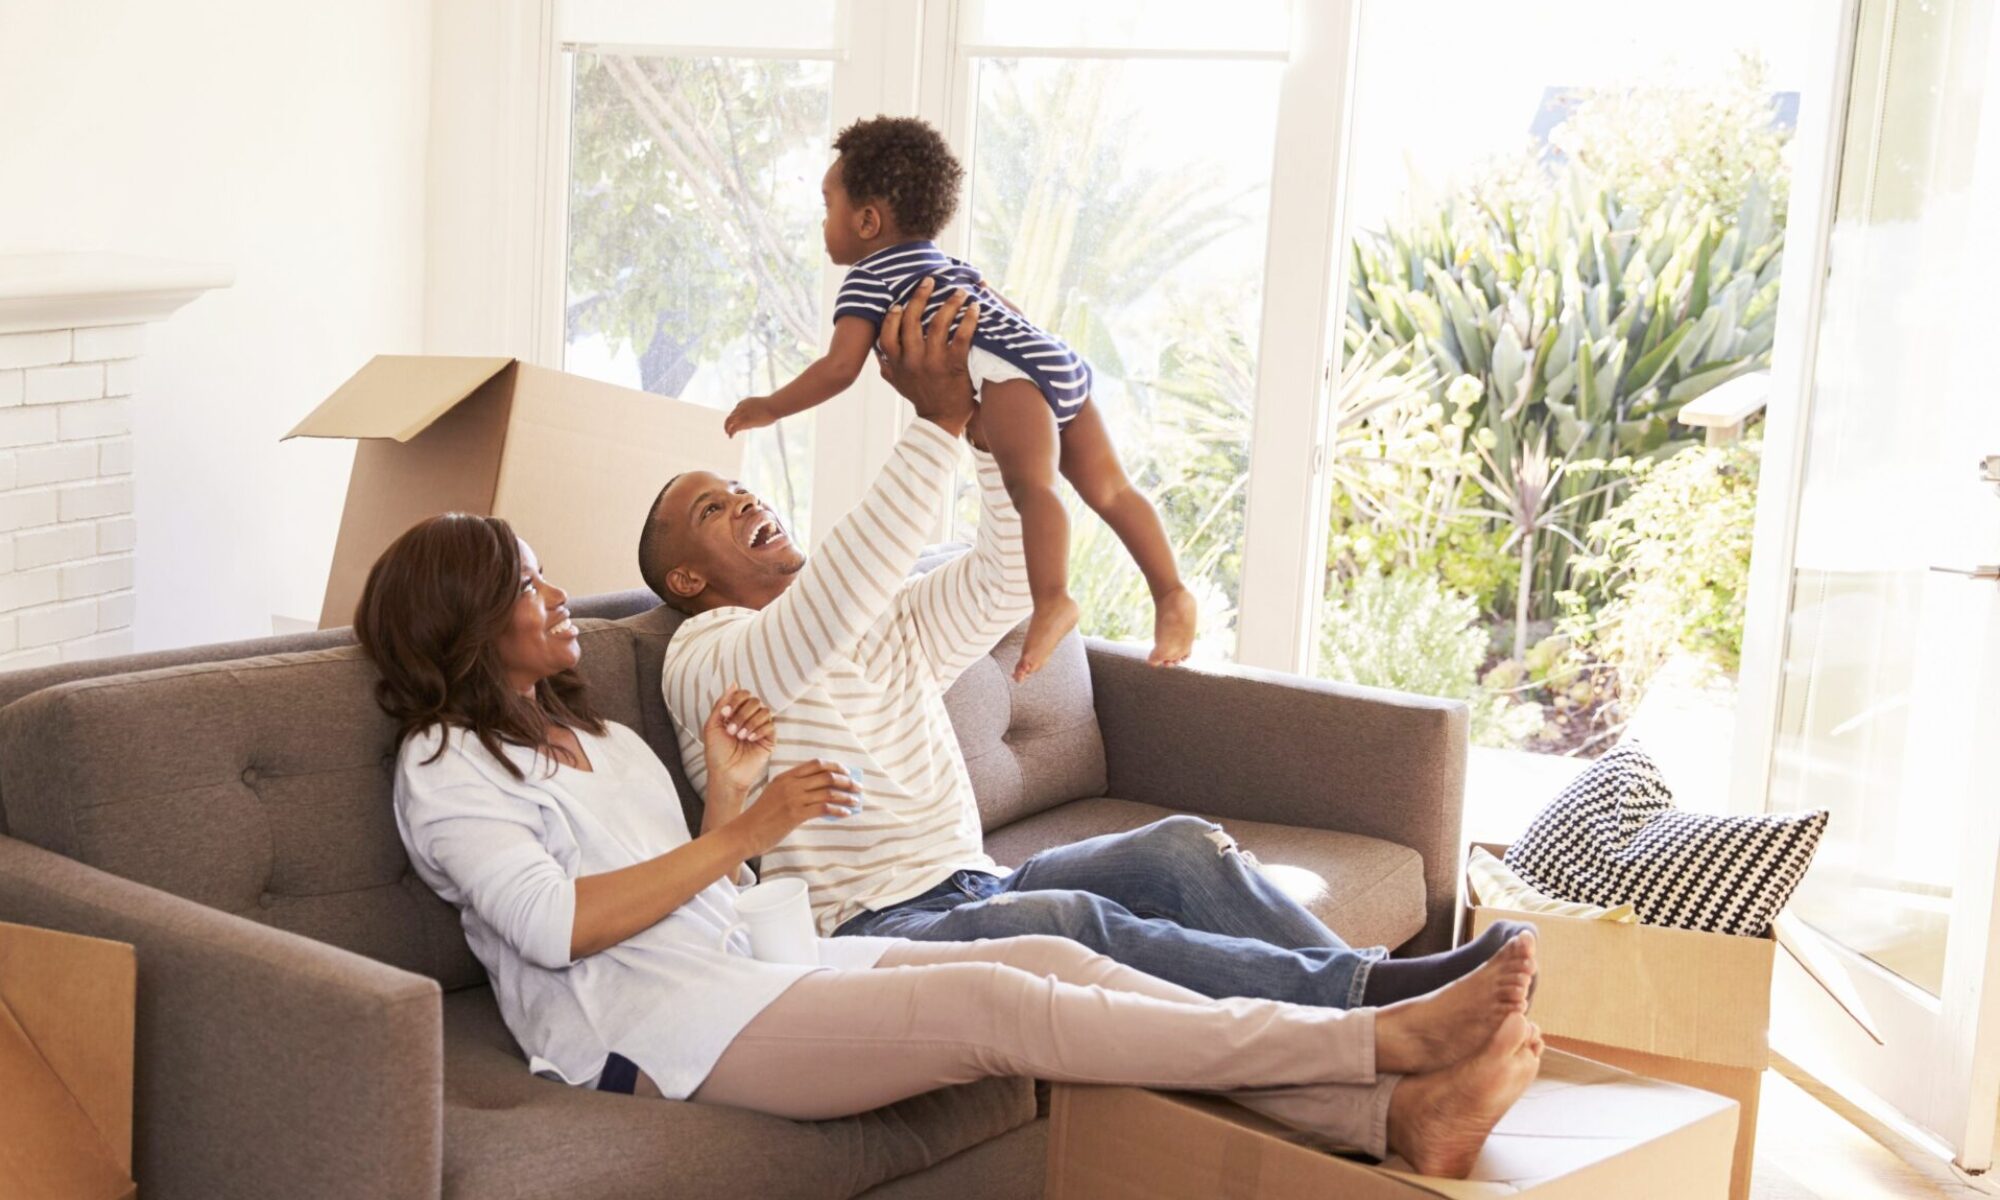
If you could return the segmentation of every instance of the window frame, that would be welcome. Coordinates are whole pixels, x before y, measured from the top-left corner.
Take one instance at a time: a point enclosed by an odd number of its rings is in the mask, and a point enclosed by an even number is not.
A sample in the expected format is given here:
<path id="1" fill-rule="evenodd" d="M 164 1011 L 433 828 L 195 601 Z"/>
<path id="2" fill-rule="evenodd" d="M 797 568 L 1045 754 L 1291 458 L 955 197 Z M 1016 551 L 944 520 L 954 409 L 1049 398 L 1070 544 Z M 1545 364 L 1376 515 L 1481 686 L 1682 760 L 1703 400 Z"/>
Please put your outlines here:
<path id="1" fill-rule="evenodd" d="M 1355 31 L 1361 0 L 1289 0 L 1289 51 L 1011 46 L 976 42 L 965 34 L 970 0 L 835 0 L 836 48 L 615 43 L 622 50 L 683 57 L 737 56 L 823 59 L 833 62 L 832 128 L 873 113 L 916 115 L 936 124 L 965 162 L 974 154 L 971 86 L 976 59 L 991 57 L 1283 61 L 1273 149 L 1256 383 L 1250 434 L 1245 537 L 1235 660 L 1244 665 L 1295 672 L 1310 670 L 1320 611 L 1326 532 L 1327 479 L 1323 460 L 1331 380 L 1337 379 L 1345 256 L 1338 252 Z M 482 218 L 502 232 L 490 242 L 498 252 L 475 270 L 459 265 L 432 274 L 432 314 L 458 300 L 501 309 L 483 318 L 488 353 L 496 341 L 528 361 L 557 368 L 562 364 L 571 90 L 561 0 L 503 0 L 489 9 L 457 2 L 442 12 L 440 39 L 473 26 L 511 50 L 499 75 L 511 103 L 478 105 L 434 91 L 434 101 L 452 106 L 434 130 L 440 139 L 513 138 L 513 150 L 488 176 L 505 184 L 500 215 Z M 907 405 L 871 371 L 856 386 L 820 409 L 813 442 L 813 507 L 822 531 L 861 499 L 909 417 Z M 469 212 L 475 194 L 462 182 L 433 218 L 433 227 Z M 962 251 L 970 237 L 964 209 L 938 240 Z M 820 274 L 823 311 L 830 311 L 842 270 L 827 263 Z M 939 512 L 936 529 L 949 529 L 947 512 Z"/>

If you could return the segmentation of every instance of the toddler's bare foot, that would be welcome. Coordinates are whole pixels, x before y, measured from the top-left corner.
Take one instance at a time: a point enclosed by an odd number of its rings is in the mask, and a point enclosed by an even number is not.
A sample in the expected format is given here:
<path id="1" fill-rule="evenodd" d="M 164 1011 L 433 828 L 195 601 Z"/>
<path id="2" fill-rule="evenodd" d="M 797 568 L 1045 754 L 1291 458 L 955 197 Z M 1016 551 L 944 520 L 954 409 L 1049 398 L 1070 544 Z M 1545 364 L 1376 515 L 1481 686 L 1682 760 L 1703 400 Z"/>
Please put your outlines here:
<path id="1" fill-rule="evenodd" d="M 1042 667 L 1059 642 L 1077 626 L 1081 614 L 1076 601 L 1067 594 L 1050 600 L 1037 602 L 1032 613 L 1021 654 L 1013 675 L 1015 683 L 1024 680 Z"/>
<path id="2" fill-rule="evenodd" d="M 1472 1056 L 1509 1017 L 1524 1013 L 1536 967 L 1533 934 L 1525 932 L 1513 938 L 1478 969 L 1426 995 L 1377 1009 L 1376 1022 L 1377 1067 L 1382 1072 L 1417 1073 L 1442 1069 Z"/>
<path id="3" fill-rule="evenodd" d="M 1173 666 L 1185 661 L 1191 652 L 1198 627 L 1198 604 L 1188 588 L 1179 587 L 1155 600 L 1155 645 L 1147 661 L 1153 666 Z"/>
<path id="4" fill-rule="evenodd" d="M 1535 1078 L 1544 1046 L 1538 1028 L 1517 1012 L 1495 1029 L 1478 1054 L 1448 1069 L 1404 1078 L 1391 1093 L 1387 1135 L 1390 1149 L 1403 1157 L 1419 1174 L 1460 1179 L 1468 1177 L 1491 1130 Z"/>

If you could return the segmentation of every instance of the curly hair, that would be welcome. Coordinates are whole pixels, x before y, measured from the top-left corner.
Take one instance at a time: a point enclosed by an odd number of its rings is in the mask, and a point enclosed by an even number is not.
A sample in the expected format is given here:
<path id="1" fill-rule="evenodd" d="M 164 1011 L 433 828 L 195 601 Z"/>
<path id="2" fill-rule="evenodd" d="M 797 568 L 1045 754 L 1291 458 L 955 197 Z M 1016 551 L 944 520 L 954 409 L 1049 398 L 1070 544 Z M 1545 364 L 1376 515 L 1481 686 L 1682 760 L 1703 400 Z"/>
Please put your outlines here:
<path id="1" fill-rule="evenodd" d="M 496 517 L 449 513 L 425 520 L 402 534 L 371 567 L 353 621 L 358 642 L 382 675 L 376 686 L 376 701 L 398 724 L 397 746 L 434 726 L 457 726 L 469 730 L 513 777 L 526 777 L 502 752 L 503 743 L 525 746 L 555 763 L 549 728 L 560 725 L 602 735 L 606 726 L 588 702 L 582 677 L 572 668 L 537 682 L 532 701 L 509 688 L 497 649 L 523 588 L 520 543 L 507 521 Z"/>
<path id="2" fill-rule="evenodd" d="M 954 214 L 965 172 L 941 135 L 927 123 L 917 118 L 881 116 L 852 122 L 837 135 L 833 147 L 840 155 L 842 184 L 855 204 L 874 202 L 886 205 L 901 233 L 918 238 L 934 238 Z"/>

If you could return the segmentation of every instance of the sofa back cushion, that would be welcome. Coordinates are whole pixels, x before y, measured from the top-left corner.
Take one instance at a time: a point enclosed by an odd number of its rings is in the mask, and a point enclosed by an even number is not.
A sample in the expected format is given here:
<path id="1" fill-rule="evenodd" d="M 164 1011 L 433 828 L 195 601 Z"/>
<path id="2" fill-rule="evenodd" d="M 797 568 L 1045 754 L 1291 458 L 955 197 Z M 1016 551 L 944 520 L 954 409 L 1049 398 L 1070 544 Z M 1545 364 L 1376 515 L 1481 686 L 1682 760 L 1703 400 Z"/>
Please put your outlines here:
<path id="1" fill-rule="evenodd" d="M 1019 686 L 1010 680 L 1026 626 L 1014 630 L 964 672 L 946 693 L 945 701 L 981 810 L 983 827 L 990 830 L 1074 799 L 1103 795 L 1106 777 L 1105 758 L 1084 645 L 1075 635 L 1065 639 L 1042 670 Z M 641 733 L 668 766 L 690 807 L 690 828 L 699 828 L 699 801 L 686 777 L 676 735 L 661 691 L 661 669 L 666 648 L 685 617 L 665 606 L 618 622 L 634 634 L 643 718 Z M 923 571 L 950 559 L 949 553 L 926 557 L 918 566 Z"/>
<path id="2" fill-rule="evenodd" d="M 1075 799 L 1102 796 L 1106 787 L 1105 754 L 1084 643 L 1075 633 L 1065 638 L 1038 672 L 1018 685 L 1011 678 L 1025 635 L 1025 624 L 1010 632 L 994 649 L 967 669 L 946 693 L 945 700 L 980 809 L 983 829 L 992 830 Z"/>
<path id="3" fill-rule="evenodd" d="M 414 876 L 396 830 L 392 809 L 393 725 L 372 699 L 377 672 L 355 646 L 86 679 L 43 690 L 0 710 L 0 789 L 14 835 L 98 868 L 246 918 L 336 945 L 434 978 L 447 989 L 483 983 L 485 975 L 466 947 L 455 912 Z M 640 723 L 632 638 L 616 625 L 585 621 L 581 668 L 600 713 L 636 728 Z"/>

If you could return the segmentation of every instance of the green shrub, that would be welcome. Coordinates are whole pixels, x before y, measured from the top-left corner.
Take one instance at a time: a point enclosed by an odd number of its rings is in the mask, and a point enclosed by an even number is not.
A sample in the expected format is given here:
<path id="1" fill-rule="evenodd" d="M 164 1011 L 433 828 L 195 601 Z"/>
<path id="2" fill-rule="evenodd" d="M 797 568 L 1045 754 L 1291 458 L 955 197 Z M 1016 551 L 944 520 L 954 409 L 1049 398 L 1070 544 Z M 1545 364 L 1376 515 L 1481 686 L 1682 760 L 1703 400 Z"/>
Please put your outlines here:
<path id="1" fill-rule="evenodd" d="M 1582 535 L 1616 498 L 1623 459 L 1665 457 L 1697 436 L 1674 421 L 1682 405 L 1732 377 L 1767 366 L 1775 327 L 1788 183 L 1761 76 L 1752 64 L 1732 88 L 1696 94 L 1670 85 L 1591 95 L 1552 136 L 1569 158 L 1552 171 L 1526 155 L 1416 217 L 1356 236 L 1351 247 L 1347 323 L 1350 354 L 1430 369 L 1431 398 L 1457 408 L 1480 497 L 1465 515 L 1483 528 L 1504 530 L 1517 565 L 1503 585 L 1513 596 L 1517 654 L 1524 651 L 1528 622 L 1557 616 L 1556 592 L 1573 587 L 1571 560 L 1583 552 Z M 1680 107 L 1643 126 L 1633 114 L 1650 106 Z"/>
<path id="2" fill-rule="evenodd" d="M 1633 704 L 1654 672 L 1677 649 L 1697 653 L 1724 671 L 1735 672 L 1740 656 L 1762 439 L 1754 437 L 1727 447 L 1692 446 L 1664 461 L 1637 466 L 1631 492 L 1588 532 L 1595 554 L 1583 564 L 1584 576 L 1608 599 L 1593 612 L 1575 592 L 1566 597 L 1572 610 L 1563 627 L 1579 646 L 1617 670 L 1625 705 Z"/>
<path id="3" fill-rule="evenodd" d="M 1487 636 L 1478 624 L 1478 607 L 1468 598 L 1448 591 L 1432 576 L 1416 573 L 1387 575 L 1371 572 L 1353 579 L 1330 605 L 1322 620 L 1318 674 L 1330 679 L 1462 700 L 1472 695 L 1486 647 Z"/>

